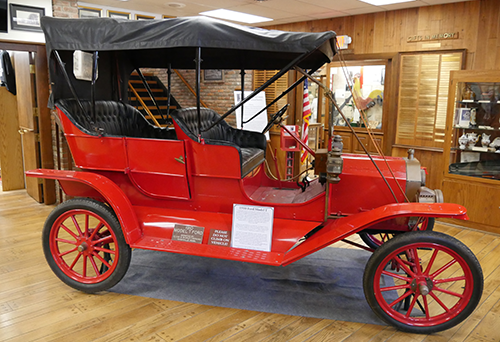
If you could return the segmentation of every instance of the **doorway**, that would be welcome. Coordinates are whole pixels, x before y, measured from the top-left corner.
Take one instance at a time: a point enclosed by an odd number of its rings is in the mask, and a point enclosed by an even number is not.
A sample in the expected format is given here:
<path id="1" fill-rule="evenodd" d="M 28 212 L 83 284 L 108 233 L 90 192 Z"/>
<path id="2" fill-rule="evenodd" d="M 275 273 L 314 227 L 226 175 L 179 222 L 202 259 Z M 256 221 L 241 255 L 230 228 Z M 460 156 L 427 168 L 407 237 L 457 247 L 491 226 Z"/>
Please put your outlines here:
<path id="1" fill-rule="evenodd" d="M 0 42 L 0 49 L 8 52 L 12 62 L 16 83 L 16 94 L 11 93 L 4 87 L 0 88 L 0 140 L 0 159 L 3 191 L 26 188 L 29 195 L 38 202 L 50 204 L 55 202 L 55 184 L 53 180 L 40 180 L 33 178 L 24 178 L 24 171 L 39 168 L 53 168 L 52 141 L 50 110 L 46 107 L 49 95 L 47 62 L 45 46 L 38 44 L 21 44 Z"/>
<path id="2" fill-rule="evenodd" d="M 330 63 L 327 70 L 327 84 L 333 95 L 345 118 L 341 115 L 335 107 L 330 106 L 328 112 L 328 119 L 329 133 L 342 136 L 345 153 L 365 153 L 365 148 L 369 153 L 378 154 L 380 150 L 384 155 L 391 155 L 391 136 L 393 135 L 395 118 L 393 104 L 395 96 L 393 74 L 392 69 L 394 56 L 358 56 L 351 56 L 356 60 L 337 61 Z M 349 122 L 359 139 L 355 137 L 345 120 Z M 367 131 L 368 127 L 372 133 L 373 139 L 371 139 Z"/>

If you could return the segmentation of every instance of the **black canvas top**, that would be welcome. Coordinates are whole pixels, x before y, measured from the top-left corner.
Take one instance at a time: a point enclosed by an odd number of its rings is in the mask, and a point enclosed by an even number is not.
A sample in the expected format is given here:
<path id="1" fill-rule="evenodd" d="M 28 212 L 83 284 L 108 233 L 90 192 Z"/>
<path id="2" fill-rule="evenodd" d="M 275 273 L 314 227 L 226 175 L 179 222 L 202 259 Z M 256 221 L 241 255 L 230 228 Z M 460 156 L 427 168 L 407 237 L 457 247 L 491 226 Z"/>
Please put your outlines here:
<path id="1" fill-rule="evenodd" d="M 134 58 L 144 66 L 157 66 L 166 60 L 171 63 L 173 68 L 193 68 L 193 54 L 187 52 L 197 47 L 202 47 L 202 69 L 218 68 L 227 69 L 279 69 L 303 53 L 312 52 L 299 66 L 309 68 L 331 61 L 335 53 L 335 33 L 331 31 L 319 33 L 287 32 L 249 27 L 201 16 L 158 20 L 144 20 L 138 21 L 109 18 L 81 19 L 70 19 L 43 17 L 41 23 L 46 39 L 47 52 L 49 56 L 53 50 L 64 51 L 82 50 L 87 51 L 129 51 L 132 57 L 137 54 L 137 50 L 151 49 L 151 53 L 141 53 L 140 57 Z"/>

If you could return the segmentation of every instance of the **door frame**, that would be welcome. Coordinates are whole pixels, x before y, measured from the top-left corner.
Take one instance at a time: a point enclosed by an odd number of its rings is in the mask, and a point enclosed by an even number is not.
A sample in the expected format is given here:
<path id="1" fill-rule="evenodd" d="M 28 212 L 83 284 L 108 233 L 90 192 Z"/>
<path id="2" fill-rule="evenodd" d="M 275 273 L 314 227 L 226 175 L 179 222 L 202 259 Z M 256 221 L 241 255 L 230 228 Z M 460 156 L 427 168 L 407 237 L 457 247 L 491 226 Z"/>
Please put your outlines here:
<path id="1" fill-rule="evenodd" d="M 395 114 L 397 107 L 397 84 L 398 79 L 396 70 L 398 70 L 398 53 L 377 53 L 375 54 L 346 54 L 342 56 L 342 61 L 345 61 L 349 65 L 365 63 L 366 65 L 381 64 L 385 64 L 386 68 L 384 90 L 383 116 L 382 127 L 380 131 L 383 135 L 383 145 L 381 148 L 384 155 L 391 155 L 392 146 L 395 135 L 396 125 L 395 123 L 397 118 Z M 332 65 L 336 65 L 341 62 L 338 54 L 330 64 L 329 62 L 327 73 Z M 330 110 L 328 110 L 326 115 L 330 115 Z M 328 79 L 328 86 L 330 86 L 329 81 Z"/>
<path id="2" fill-rule="evenodd" d="M 48 169 L 54 169 L 52 138 L 51 111 L 47 106 L 49 95 L 49 80 L 47 59 L 46 48 L 44 44 L 36 43 L 25 43 L 0 41 L 0 49 L 9 51 L 30 52 L 35 52 L 34 63 L 34 68 L 30 66 L 31 70 L 36 75 L 35 88 L 36 96 L 34 105 L 35 111 L 35 117 L 38 121 L 38 128 L 34 133 L 38 135 L 36 140 L 40 141 L 37 145 L 39 154 L 38 167 Z M 55 181 L 44 179 L 42 182 L 41 201 L 46 204 L 53 204 L 56 200 Z"/>

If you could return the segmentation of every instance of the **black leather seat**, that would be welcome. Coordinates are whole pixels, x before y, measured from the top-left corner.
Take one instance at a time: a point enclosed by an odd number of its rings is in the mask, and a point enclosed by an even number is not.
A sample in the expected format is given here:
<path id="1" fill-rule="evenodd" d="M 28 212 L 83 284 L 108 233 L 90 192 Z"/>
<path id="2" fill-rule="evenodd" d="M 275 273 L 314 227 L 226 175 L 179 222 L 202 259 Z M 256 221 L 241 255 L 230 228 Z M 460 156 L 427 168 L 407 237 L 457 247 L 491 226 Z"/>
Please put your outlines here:
<path id="1" fill-rule="evenodd" d="M 119 136 L 143 138 L 166 139 L 176 139 L 175 129 L 171 128 L 162 128 L 151 125 L 142 115 L 137 109 L 127 104 L 114 101 L 95 101 L 95 114 L 96 112 L 95 126 L 100 128 L 103 136 Z M 82 113 L 77 101 L 72 99 L 66 99 L 57 101 L 56 106 L 63 111 L 70 120 L 81 130 L 87 134 L 92 135 L 97 135 L 97 134 L 89 119 L 91 118 L 91 105 L 90 101 L 86 100 L 81 101 L 86 113 Z"/>
<path id="2" fill-rule="evenodd" d="M 236 148 L 240 154 L 241 170 L 241 176 L 244 177 L 262 163 L 265 159 L 265 154 L 267 141 L 265 135 L 261 133 L 236 129 L 232 127 L 223 120 L 209 130 L 201 133 L 201 137 L 204 139 L 206 144 L 223 145 L 231 146 Z M 176 124 L 194 141 L 198 141 L 197 137 L 198 127 L 198 116 L 196 108 L 184 108 L 172 112 L 171 115 Z M 207 108 L 200 108 L 200 115 L 201 131 L 205 130 L 220 118 L 216 112 Z"/>

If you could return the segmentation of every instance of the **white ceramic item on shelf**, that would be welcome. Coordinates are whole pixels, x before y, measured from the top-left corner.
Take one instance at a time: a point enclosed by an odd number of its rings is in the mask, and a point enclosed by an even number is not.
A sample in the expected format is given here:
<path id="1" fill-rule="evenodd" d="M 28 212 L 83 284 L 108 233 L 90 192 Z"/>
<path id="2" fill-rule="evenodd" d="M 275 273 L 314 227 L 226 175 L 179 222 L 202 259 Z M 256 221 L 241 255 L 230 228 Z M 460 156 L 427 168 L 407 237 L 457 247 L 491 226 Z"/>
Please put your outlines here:
<path id="1" fill-rule="evenodd" d="M 498 137 L 493 140 L 493 142 L 488 146 L 495 148 L 496 150 L 500 150 L 500 137 Z"/>
<path id="2" fill-rule="evenodd" d="M 477 125 L 476 118 L 476 108 L 472 108 L 471 110 L 470 117 L 470 126 L 475 127 Z"/>
<path id="3" fill-rule="evenodd" d="M 472 149 L 476 143 L 478 141 L 479 137 L 477 134 L 472 132 L 473 133 L 468 133 L 466 134 L 468 139 L 468 145 L 469 149 Z"/>
<path id="4" fill-rule="evenodd" d="M 469 140 L 465 133 L 459 138 L 458 143 L 459 141 L 459 148 L 463 150 L 464 149 L 465 149 L 467 144 L 469 141 Z"/>
<path id="5" fill-rule="evenodd" d="M 491 135 L 488 135 L 484 133 L 482 133 L 481 139 L 481 143 L 482 147 L 488 147 L 488 145 L 489 145 L 491 141 L 490 140 Z"/>

